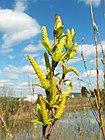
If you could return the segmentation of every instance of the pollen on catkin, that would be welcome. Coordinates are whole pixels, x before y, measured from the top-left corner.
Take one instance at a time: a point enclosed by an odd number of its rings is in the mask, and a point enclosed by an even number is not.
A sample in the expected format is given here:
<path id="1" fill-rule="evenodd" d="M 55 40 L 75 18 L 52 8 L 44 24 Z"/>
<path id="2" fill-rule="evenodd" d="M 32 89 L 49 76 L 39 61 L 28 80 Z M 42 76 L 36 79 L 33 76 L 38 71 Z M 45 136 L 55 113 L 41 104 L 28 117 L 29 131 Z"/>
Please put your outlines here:
<path id="1" fill-rule="evenodd" d="M 49 82 L 45 77 L 40 68 L 36 62 L 31 55 L 28 55 L 28 58 L 30 62 L 34 69 L 34 71 L 35 71 L 40 82 L 45 89 L 48 89 L 50 85 Z"/>

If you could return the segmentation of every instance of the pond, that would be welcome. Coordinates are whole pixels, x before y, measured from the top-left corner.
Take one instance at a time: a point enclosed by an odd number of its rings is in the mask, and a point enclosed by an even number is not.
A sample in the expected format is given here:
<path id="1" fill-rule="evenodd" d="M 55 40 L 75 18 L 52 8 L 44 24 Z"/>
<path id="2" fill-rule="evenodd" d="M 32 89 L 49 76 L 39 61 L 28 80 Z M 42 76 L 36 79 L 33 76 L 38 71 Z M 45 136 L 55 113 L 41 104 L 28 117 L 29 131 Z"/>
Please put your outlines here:
<path id="1" fill-rule="evenodd" d="M 92 114 L 92 110 L 85 110 L 81 111 L 77 111 L 65 112 L 61 119 L 59 120 L 55 123 L 51 137 L 51 140 L 98 140 L 99 136 L 100 133 L 98 124 L 95 118 L 93 112 Z M 11 129 L 11 133 L 12 133 L 14 137 L 13 139 L 16 140 L 41 140 L 41 133 L 42 127 L 38 125 L 36 125 L 32 123 L 21 121 L 18 122 L 12 123 L 10 125 Z M 3 129 L 0 129 L 1 133 L 0 140 L 6 140 L 5 135 L 5 131 L 2 131 L 5 129 L 1 128 Z M 105 111 L 104 114 L 104 119 L 105 117 Z M 101 139 L 103 139 L 102 137 Z"/>

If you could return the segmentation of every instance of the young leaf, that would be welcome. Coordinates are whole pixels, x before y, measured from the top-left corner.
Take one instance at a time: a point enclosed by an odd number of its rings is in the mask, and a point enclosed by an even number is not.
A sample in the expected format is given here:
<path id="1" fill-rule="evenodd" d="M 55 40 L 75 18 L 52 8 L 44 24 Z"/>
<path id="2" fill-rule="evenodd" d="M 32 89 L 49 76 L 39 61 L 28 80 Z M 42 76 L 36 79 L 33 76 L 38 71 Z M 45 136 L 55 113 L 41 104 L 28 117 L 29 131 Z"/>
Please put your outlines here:
<path id="1" fill-rule="evenodd" d="M 38 120 L 32 120 L 31 122 L 41 125 L 45 126 L 44 125 L 43 122 L 42 122 Z"/>
<path id="2" fill-rule="evenodd" d="M 48 79 L 50 79 L 51 68 L 50 63 L 48 56 L 46 52 L 44 52 L 44 56 L 46 68 L 47 72 L 46 77 Z"/>

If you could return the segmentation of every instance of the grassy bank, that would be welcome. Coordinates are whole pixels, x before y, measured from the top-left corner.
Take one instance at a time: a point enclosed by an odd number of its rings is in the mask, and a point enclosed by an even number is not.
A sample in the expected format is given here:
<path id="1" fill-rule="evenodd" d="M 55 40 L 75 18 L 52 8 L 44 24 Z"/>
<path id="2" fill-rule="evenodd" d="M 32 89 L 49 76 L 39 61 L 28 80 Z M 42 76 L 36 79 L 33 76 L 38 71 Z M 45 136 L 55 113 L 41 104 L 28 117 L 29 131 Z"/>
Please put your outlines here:
<path id="1" fill-rule="evenodd" d="M 5 119 L 8 120 L 22 120 L 22 119 L 26 120 L 30 120 L 34 118 L 35 116 L 35 108 L 36 104 L 32 102 L 26 101 L 22 101 L 24 100 L 19 101 L 18 99 L 14 98 L 5 97 L 1 97 L 0 100 L 0 107 L 2 111 L 2 113 Z M 73 98 L 69 98 L 67 99 L 66 108 L 67 111 L 79 110 L 83 110 L 85 108 L 92 108 L 91 103 L 92 103 L 93 106 L 95 106 L 95 99 L 93 98 L 91 98 L 91 102 L 90 102 L 89 98 L 83 97 L 75 97 Z"/>
<path id="2" fill-rule="evenodd" d="M 89 108 L 88 109 L 93 107 L 91 106 L 96 106 L 95 99 L 96 98 L 79 97 L 74 97 L 76 98 L 68 98 L 67 101 L 66 105 L 66 109 L 71 111 L 72 110 L 81 110 L 85 108 Z"/>

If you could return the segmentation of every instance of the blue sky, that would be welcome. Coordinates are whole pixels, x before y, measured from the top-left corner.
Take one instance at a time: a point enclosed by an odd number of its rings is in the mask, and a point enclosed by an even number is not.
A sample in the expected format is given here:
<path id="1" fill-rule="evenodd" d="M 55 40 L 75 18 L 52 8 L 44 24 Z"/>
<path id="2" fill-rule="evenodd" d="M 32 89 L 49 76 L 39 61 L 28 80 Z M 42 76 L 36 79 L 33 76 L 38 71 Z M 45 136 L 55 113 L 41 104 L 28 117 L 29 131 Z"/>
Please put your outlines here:
<path id="1" fill-rule="evenodd" d="M 84 54 L 86 61 L 89 74 L 94 88 L 95 86 L 95 78 L 96 74 L 95 67 L 95 49 L 93 37 L 93 32 L 91 23 L 89 7 L 88 0 L 66 0 L 66 2 L 63 0 L 5 0 L 0 0 L 0 88 L 5 87 L 7 92 L 14 91 L 16 93 L 10 92 L 18 96 L 23 95 L 29 94 L 31 88 L 29 88 L 29 83 L 37 82 L 37 79 L 29 62 L 27 58 L 27 54 L 31 54 L 35 59 L 38 63 L 43 71 L 44 73 L 45 71 L 43 56 L 44 48 L 41 44 L 41 38 L 42 40 L 41 31 L 41 26 L 44 25 L 46 26 L 51 42 L 53 42 L 53 37 L 54 17 L 56 14 L 60 15 L 65 26 L 65 32 L 67 28 L 74 28 L 77 34 L 76 33 L 75 41 L 78 42 L 78 49 L 76 57 L 68 62 L 68 66 L 75 66 L 78 70 L 80 74 L 80 78 L 87 82 L 87 76 L 83 66 L 83 63 L 80 55 L 81 47 L 81 41 L 84 37 L 83 48 Z M 104 0 L 93 0 L 93 9 L 95 21 L 98 26 L 101 38 L 104 49 L 105 51 L 105 34 L 104 9 Z M 74 80 L 74 84 L 73 91 L 79 91 L 81 85 L 87 86 L 84 81 L 78 84 L 77 77 L 68 75 L 70 79 Z M 102 88 L 103 74 L 103 68 L 101 62 L 101 58 L 102 58 L 100 46 L 99 47 L 99 56 L 100 78 L 100 85 Z M 35 88 L 35 92 L 38 93 L 42 92 L 43 93 L 42 89 Z M 59 66 L 57 69 L 59 70 Z"/>

